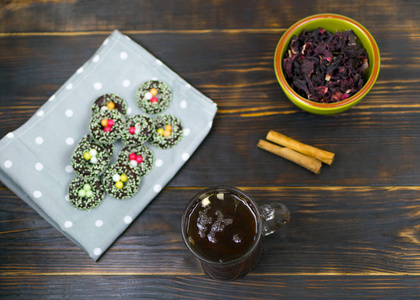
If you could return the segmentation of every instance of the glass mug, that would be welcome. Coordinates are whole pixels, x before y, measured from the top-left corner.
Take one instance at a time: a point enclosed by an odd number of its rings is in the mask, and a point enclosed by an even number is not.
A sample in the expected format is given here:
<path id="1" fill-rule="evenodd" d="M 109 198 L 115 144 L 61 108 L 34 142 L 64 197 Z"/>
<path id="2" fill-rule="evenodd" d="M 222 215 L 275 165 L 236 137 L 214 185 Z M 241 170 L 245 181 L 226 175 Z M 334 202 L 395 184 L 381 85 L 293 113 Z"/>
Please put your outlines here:
<path id="1" fill-rule="evenodd" d="M 260 206 L 242 191 L 234 187 L 228 186 L 214 186 L 201 191 L 192 198 L 186 206 L 183 213 L 181 222 L 182 236 L 185 244 L 201 266 L 205 274 L 214 279 L 232 280 L 243 276 L 254 270 L 259 261 L 262 251 L 262 237 L 274 233 L 289 221 L 290 213 L 285 205 L 278 203 Z"/>

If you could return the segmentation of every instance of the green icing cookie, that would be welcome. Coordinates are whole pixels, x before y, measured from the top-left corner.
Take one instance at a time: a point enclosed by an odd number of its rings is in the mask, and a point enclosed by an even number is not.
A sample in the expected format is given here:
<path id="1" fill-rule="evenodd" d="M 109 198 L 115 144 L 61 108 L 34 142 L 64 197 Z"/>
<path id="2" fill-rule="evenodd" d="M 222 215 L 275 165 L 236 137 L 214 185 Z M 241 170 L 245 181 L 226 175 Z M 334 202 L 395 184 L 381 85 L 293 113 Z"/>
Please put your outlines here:
<path id="1" fill-rule="evenodd" d="M 136 94 L 136 101 L 140 109 L 149 114 L 157 114 L 162 112 L 167 109 L 170 104 L 172 100 L 172 92 L 167 84 L 161 81 L 155 80 L 151 80 L 142 84 Z M 156 90 L 157 94 L 153 96 L 153 90 L 151 93 L 152 88 Z"/>
<path id="2" fill-rule="evenodd" d="M 144 145 L 140 145 L 136 146 L 128 146 L 122 149 L 119 154 L 117 158 L 117 162 L 121 164 L 128 165 L 140 176 L 144 176 L 148 174 L 151 170 L 153 166 L 154 161 L 154 157 L 152 152 L 149 148 Z M 138 157 L 141 156 L 141 158 Z"/>
<path id="3" fill-rule="evenodd" d="M 69 186 L 68 190 L 69 200 L 72 205 L 78 209 L 90 211 L 89 210 L 96 207 L 101 203 L 105 196 L 105 191 L 101 182 L 98 178 L 76 177 Z"/>
<path id="4" fill-rule="evenodd" d="M 117 162 L 116 164 L 110 166 L 105 172 L 103 179 L 103 184 L 106 191 L 113 197 L 120 200 L 127 199 L 132 197 L 136 194 L 139 189 L 141 178 L 130 166 L 123 164 Z"/>
<path id="5" fill-rule="evenodd" d="M 115 141 L 120 138 L 124 130 L 126 121 L 125 116 L 116 110 L 103 110 L 92 116 L 90 124 L 90 132 L 93 138 L 98 142 L 106 145 L 111 144 Z M 103 120 L 105 120 L 109 123 L 111 119 L 113 123 L 112 126 L 106 125 L 105 127 L 102 123 Z"/>
<path id="6" fill-rule="evenodd" d="M 153 120 L 149 117 L 144 115 L 137 115 L 127 119 L 125 127 L 121 139 L 125 145 L 130 146 L 140 145 L 144 143 L 149 139 L 153 132 L 154 128 L 154 124 Z"/>
<path id="7" fill-rule="evenodd" d="M 90 135 L 87 135 L 82 138 L 72 155 L 71 160 L 72 166 L 77 175 L 85 177 L 97 177 L 101 175 L 104 171 L 112 157 L 114 149 L 114 147 L 112 144 L 108 145 L 101 145 L 95 142 Z"/>
<path id="8" fill-rule="evenodd" d="M 94 115 L 102 110 L 109 110 L 111 107 L 111 110 L 116 110 L 120 112 L 121 114 L 125 115 L 127 112 L 127 106 L 126 102 L 122 98 L 115 94 L 107 94 L 100 96 L 94 103 L 91 108 L 92 114 L 93 115 Z M 114 104 L 108 104 L 112 102 Z M 109 106 L 110 108 L 107 107 Z"/>
<path id="9" fill-rule="evenodd" d="M 178 143 L 179 143 L 183 136 L 183 130 L 182 125 L 178 118 L 174 116 L 170 115 L 162 115 L 154 118 L 155 130 L 150 138 L 150 142 L 155 146 L 161 149 L 169 149 L 173 147 Z M 167 128 L 168 124 L 171 128 L 168 135 Z"/>

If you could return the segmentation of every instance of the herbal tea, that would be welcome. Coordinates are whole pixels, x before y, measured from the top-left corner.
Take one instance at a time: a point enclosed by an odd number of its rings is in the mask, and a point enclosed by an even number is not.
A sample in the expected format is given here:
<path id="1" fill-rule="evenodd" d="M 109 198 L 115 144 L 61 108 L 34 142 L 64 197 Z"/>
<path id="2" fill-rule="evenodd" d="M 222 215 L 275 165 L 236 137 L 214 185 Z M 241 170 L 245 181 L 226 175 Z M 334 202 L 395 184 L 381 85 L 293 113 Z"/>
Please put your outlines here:
<path id="1" fill-rule="evenodd" d="M 207 195 L 193 206 L 188 215 L 186 225 L 189 243 L 198 253 L 206 259 L 217 262 L 222 262 L 231 261 L 244 255 L 253 245 L 257 237 L 258 230 L 257 225 L 257 215 L 247 202 L 238 195 L 227 192 L 216 192 Z"/>

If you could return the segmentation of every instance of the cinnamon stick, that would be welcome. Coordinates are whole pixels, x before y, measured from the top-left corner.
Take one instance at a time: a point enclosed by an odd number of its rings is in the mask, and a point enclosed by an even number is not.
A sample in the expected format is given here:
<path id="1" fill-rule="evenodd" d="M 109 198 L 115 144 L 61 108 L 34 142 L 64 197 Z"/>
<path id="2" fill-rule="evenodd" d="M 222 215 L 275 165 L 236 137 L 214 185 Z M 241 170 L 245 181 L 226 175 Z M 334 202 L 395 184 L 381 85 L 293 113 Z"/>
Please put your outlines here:
<path id="1" fill-rule="evenodd" d="M 306 155 L 317 159 L 329 165 L 331 165 L 334 160 L 335 154 L 303 143 L 300 142 L 275 131 L 271 130 L 267 135 L 266 139 L 279 145 L 289 148 Z"/>
<path id="2" fill-rule="evenodd" d="M 277 155 L 289 160 L 311 171 L 316 174 L 320 174 L 320 171 L 322 164 L 320 161 L 314 158 L 307 156 L 288 148 L 279 146 L 263 140 L 260 140 L 257 146 L 260 148 Z"/>

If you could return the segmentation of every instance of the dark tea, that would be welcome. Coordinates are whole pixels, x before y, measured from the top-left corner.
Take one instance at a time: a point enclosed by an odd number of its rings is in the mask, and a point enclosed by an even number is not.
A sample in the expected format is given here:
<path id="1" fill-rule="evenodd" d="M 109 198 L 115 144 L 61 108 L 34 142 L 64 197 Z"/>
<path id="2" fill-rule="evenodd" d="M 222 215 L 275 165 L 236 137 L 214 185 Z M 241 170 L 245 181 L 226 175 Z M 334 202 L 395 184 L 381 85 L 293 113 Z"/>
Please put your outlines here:
<path id="1" fill-rule="evenodd" d="M 258 236 L 258 225 L 257 213 L 254 208 L 250 207 L 249 203 L 239 195 L 230 192 L 226 190 L 222 191 L 221 190 L 206 194 L 199 198 L 189 211 L 186 217 L 187 238 L 190 245 L 200 256 L 207 260 L 217 262 L 226 262 L 233 261 L 244 256 L 253 246 Z"/>

